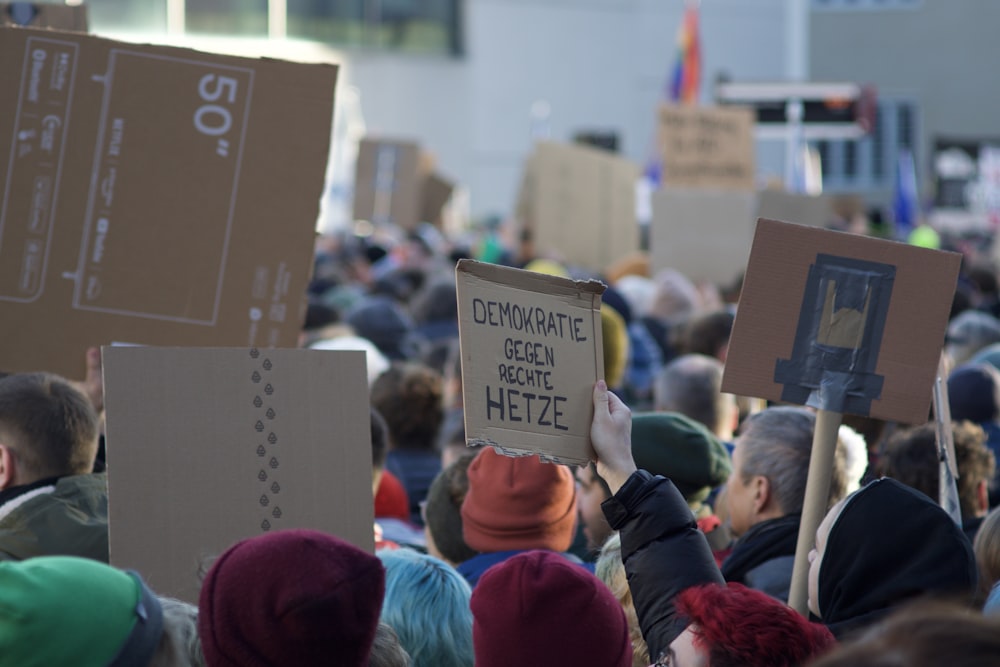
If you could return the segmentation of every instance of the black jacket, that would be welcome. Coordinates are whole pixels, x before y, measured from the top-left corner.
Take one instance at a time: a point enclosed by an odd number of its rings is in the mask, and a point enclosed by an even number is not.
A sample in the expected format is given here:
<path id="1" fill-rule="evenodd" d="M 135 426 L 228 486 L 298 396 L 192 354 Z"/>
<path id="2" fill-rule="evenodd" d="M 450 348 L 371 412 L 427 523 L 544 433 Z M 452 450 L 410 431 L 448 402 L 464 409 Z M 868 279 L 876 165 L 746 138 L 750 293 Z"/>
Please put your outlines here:
<path id="1" fill-rule="evenodd" d="M 749 529 L 737 542 L 732 552 L 722 565 L 722 574 L 728 582 L 740 583 L 768 594 L 787 603 L 800 523 L 800 514 L 793 514 L 760 522 Z"/>

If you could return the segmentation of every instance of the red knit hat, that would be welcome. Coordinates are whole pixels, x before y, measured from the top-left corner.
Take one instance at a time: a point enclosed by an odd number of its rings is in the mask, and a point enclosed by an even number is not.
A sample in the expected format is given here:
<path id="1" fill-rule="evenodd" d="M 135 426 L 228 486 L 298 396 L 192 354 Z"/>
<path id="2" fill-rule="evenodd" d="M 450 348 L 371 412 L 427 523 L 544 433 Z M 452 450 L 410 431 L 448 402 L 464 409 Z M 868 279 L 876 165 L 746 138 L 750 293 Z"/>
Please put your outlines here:
<path id="1" fill-rule="evenodd" d="M 470 603 L 473 615 L 473 639 L 476 667 L 549 667 L 553 665 L 591 665 L 603 667 L 632 667 L 632 649 L 626 617 L 620 604 L 605 584 L 581 567 L 556 554 L 546 551 L 530 551 L 510 558 L 486 571 L 473 591 Z"/>
<path id="2" fill-rule="evenodd" d="M 572 543 L 576 522 L 576 495 L 573 475 L 566 466 L 541 462 L 536 456 L 512 457 L 500 455 L 486 447 L 471 464 L 468 470 L 469 488 L 461 509 L 464 539 L 469 547 L 483 553 L 511 550 L 546 549 L 565 552 Z"/>
<path id="3" fill-rule="evenodd" d="M 791 608 L 762 592 L 750 589 L 740 584 L 731 583 L 726 586 L 712 584 L 688 588 L 678 596 L 676 604 L 677 612 L 690 619 L 695 635 L 695 645 L 707 650 L 710 664 L 737 664 L 749 667 L 794 667 L 805 664 L 833 648 L 837 641 L 824 625 L 810 622 Z"/>
<path id="4" fill-rule="evenodd" d="M 307 665 L 334 664 L 349 667 L 366 667 L 380 612 L 384 591 L 384 569 L 379 559 L 331 535 L 311 530 L 277 531 L 241 541 L 222 554 L 205 577 L 200 594 L 198 627 L 207 667 L 272 667 L 276 665 Z"/>

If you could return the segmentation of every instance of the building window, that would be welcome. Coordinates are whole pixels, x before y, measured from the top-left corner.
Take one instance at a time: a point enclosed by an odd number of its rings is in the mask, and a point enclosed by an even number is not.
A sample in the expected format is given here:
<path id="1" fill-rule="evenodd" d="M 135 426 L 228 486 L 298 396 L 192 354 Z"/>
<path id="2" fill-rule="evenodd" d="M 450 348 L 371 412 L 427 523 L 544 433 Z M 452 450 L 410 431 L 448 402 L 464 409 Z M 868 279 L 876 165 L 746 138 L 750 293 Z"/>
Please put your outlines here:
<path id="1" fill-rule="evenodd" d="M 812 0 L 812 8 L 818 10 L 842 11 L 861 10 L 902 10 L 919 8 L 923 0 Z"/>
<path id="2" fill-rule="evenodd" d="M 824 190 L 831 192 L 860 192 L 892 188 L 899 149 L 906 148 L 913 151 L 915 160 L 919 161 L 918 107 L 913 100 L 884 98 L 879 100 L 872 133 L 858 140 L 823 140 L 816 143 L 822 166 Z"/>

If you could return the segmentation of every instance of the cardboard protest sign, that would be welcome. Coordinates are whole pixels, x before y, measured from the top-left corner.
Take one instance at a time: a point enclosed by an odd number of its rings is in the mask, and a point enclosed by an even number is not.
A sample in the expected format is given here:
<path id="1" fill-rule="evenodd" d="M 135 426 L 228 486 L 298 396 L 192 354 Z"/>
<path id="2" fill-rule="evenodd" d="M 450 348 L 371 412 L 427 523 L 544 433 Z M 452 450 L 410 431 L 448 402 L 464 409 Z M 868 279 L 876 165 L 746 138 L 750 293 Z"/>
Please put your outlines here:
<path id="1" fill-rule="evenodd" d="M 722 391 L 907 423 L 922 423 L 927 420 L 934 379 L 961 260 L 960 255 L 844 233 L 762 219 L 758 223 L 730 344 Z"/>
<path id="2" fill-rule="evenodd" d="M 752 109 L 735 106 L 719 107 L 699 107 L 662 104 L 659 109 L 658 138 L 662 163 L 661 184 L 671 186 L 745 190 L 754 190 L 756 185 L 756 171 L 754 130 L 755 118 Z"/>
<path id="3" fill-rule="evenodd" d="M 311 270 L 315 228 L 327 162 L 336 68 L 206 54 L 184 49 L 120 43 L 85 35 L 0 27 L 0 88 L 9 91 L 0 106 L 0 285 L 0 369 L 8 371 L 49 370 L 75 377 L 86 346 L 116 342 L 144 344 L 294 346 L 302 323 L 303 296 Z"/>
<path id="4" fill-rule="evenodd" d="M 790 193 L 778 190 L 766 189 L 760 192 L 759 197 L 756 217 L 791 222 L 816 227 L 826 227 L 830 222 L 834 214 L 832 205 L 828 197 L 822 196 L 815 196 Z"/>
<path id="5" fill-rule="evenodd" d="M 37 28 L 47 28 L 68 31 L 87 32 L 88 26 L 87 6 L 80 4 L 73 6 L 64 4 L 25 2 L 0 3 L 0 26 L 17 26 Z"/>
<path id="6" fill-rule="evenodd" d="M 508 455 L 536 454 L 563 464 L 583 464 L 595 458 L 590 441 L 590 428 L 593 415 L 592 396 L 594 383 L 603 376 L 603 350 L 600 307 L 604 284 L 594 281 L 582 282 L 462 259 L 456 267 L 466 438 L 472 444 L 487 444 Z"/>
<path id="7" fill-rule="evenodd" d="M 406 230 L 413 229 L 422 220 L 423 190 L 427 175 L 423 167 L 419 144 L 410 141 L 366 138 L 360 142 L 356 167 L 353 217 L 357 220 L 367 220 L 375 224 L 394 224 Z"/>
<path id="8" fill-rule="evenodd" d="M 443 176 L 433 172 L 424 179 L 421 196 L 421 212 L 420 220 L 441 227 L 442 222 L 441 218 L 444 207 L 450 199 L 455 185 Z"/>
<path id="9" fill-rule="evenodd" d="M 109 524 L 111 565 L 138 570 L 156 592 L 197 603 L 199 566 L 241 539 L 284 528 L 311 528 L 334 534 L 366 550 L 373 551 L 370 420 L 364 353 L 282 349 L 104 347 L 103 351 L 109 485 Z"/>
<path id="10" fill-rule="evenodd" d="M 540 142 L 527 164 L 518 206 L 521 221 L 531 233 L 536 249 L 542 256 L 554 252 L 567 262 L 598 271 L 614 261 L 639 249 L 639 230 L 635 211 L 637 167 L 630 162 L 601 149 L 580 145 L 566 145 L 553 142 Z"/>
<path id="11" fill-rule="evenodd" d="M 667 186 L 653 193 L 653 218 L 650 230 L 650 253 L 652 269 L 674 268 L 695 282 L 709 282 L 718 285 L 730 285 L 744 273 L 753 237 L 755 196 L 752 192 L 686 188 L 678 188 Z"/>

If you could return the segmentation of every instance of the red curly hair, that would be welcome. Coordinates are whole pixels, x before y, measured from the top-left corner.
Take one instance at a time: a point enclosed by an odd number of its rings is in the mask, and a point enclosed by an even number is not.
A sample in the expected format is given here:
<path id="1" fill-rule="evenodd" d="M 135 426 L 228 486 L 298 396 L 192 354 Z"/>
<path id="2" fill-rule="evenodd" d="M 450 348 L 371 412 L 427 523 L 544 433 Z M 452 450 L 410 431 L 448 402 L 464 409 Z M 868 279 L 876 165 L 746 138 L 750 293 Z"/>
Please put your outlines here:
<path id="1" fill-rule="evenodd" d="M 740 584 L 730 583 L 725 587 L 713 584 L 688 588 L 679 595 L 676 604 L 678 612 L 691 620 L 695 645 L 708 653 L 710 667 L 794 667 L 802 665 L 832 649 L 836 644 L 834 637 L 824 625 L 812 623 L 781 602 L 759 591 L 750 589 Z"/>

